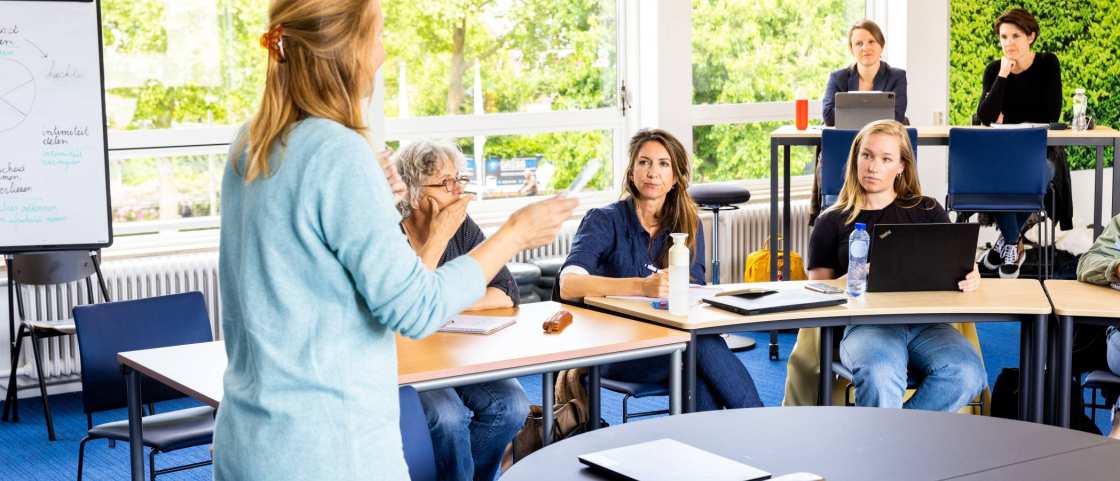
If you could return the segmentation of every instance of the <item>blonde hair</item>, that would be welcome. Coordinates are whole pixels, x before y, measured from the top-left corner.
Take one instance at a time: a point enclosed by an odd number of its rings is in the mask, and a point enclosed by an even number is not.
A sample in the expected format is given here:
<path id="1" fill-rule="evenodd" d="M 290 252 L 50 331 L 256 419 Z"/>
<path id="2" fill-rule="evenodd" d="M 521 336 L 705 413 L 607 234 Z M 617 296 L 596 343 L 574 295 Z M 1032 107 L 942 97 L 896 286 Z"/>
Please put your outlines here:
<path id="1" fill-rule="evenodd" d="M 631 138 L 629 146 L 629 162 L 626 169 L 624 189 L 625 194 L 641 200 L 640 192 L 631 177 L 641 149 L 648 142 L 657 142 L 665 148 L 669 155 L 676 183 L 668 193 L 660 213 L 659 230 L 689 234 L 687 241 L 689 250 L 695 255 L 697 234 L 700 224 L 697 205 L 687 192 L 690 180 L 690 165 L 688 153 L 681 142 L 668 132 L 660 129 L 642 129 Z M 671 244 L 667 242 L 660 253 L 654 254 L 659 267 L 666 267 L 668 263 L 668 250 Z"/>
<path id="2" fill-rule="evenodd" d="M 376 0 L 273 0 L 269 15 L 269 29 L 282 28 L 283 57 L 269 55 L 265 86 L 259 110 L 249 123 L 247 140 L 243 137 L 238 143 L 248 145 L 248 157 L 243 172 L 235 162 L 235 170 L 249 182 L 270 175 L 269 152 L 276 140 L 283 146 L 286 133 L 294 123 L 311 116 L 333 120 L 363 135 L 366 131 L 360 98 L 370 92 L 375 71 L 370 48 L 380 14 Z M 244 147 L 238 146 L 237 152 L 244 152 Z"/>
<path id="3" fill-rule="evenodd" d="M 849 224 L 855 221 L 861 211 L 866 199 L 866 193 L 859 181 L 858 158 L 864 140 L 874 134 L 883 134 L 892 136 L 899 141 L 900 160 L 903 164 L 903 172 L 895 178 L 892 187 L 898 199 L 910 204 L 903 207 L 910 208 L 917 206 L 923 198 L 917 174 L 914 154 L 909 135 L 904 125 L 894 120 L 886 119 L 869 123 L 860 130 L 853 141 L 845 168 L 845 181 L 835 204 L 830 209 L 849 212 L 844 224 Z"/>

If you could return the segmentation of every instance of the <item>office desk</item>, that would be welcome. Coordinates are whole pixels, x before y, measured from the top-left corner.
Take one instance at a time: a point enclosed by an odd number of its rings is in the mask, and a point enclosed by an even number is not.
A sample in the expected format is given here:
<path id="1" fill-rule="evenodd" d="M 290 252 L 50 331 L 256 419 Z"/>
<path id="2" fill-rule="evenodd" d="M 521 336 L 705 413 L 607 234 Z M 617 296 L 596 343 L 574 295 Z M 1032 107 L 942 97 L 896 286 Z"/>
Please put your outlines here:
<path id="1" fill-rule="evenodd" d="M 1054 388 L 1054 419 L 1056 426 L 1069 427 L 1069 406 L 1071 393 L 1073 328 L 1074 322 L 1082 322 L 1102 324 L 1120 324 L 1120 292 L 1107 286 L 1099 286 L 1071 280 L 1046 280 L 1044 285 L 1054 307 L 1054 312 L 1058 319 L 1058 329 L 1055 337 L 1056 349 L 1055 358 L 1053 363 L 1055 375 L 1053 382 Z"/>
<path id="2" fill-rule="evenodd" d="M 790 146 L 820 146 L 821 128 L 798 130 L 793 125 L 784 125 L 772 132 L 770 138 L 771 153 L 770 178 L 770 252 L 778 252 L 778 156 L 779 148 L 783 149 L 782 232 L 791 232 L 790 169 Z M 1094 205 L 1094 237 L 1098 237 L 1103 227 L 1101 223 L 1104 149 L 1108 146 L 1114 147 L 1114 165 L 1120 165 L 1120 131 L 1100 126 L 1088 131 L 1048 130 L 1048 146 L 1096 146 Z M 918 145 L 948 145 L 949 126 L 917 126 L 918 136 Z M 1112 216 L 1120 214 L 1120 177 L 1114 168 L 1112 196 Z M 777 280 L 777 256 L 771 256 L 771 280 Z M 790 252 L 790 236 L 785 235 L 782 252 Z M 789 263 L 784 263 L 782 279 L 789 279 Z"/>
<path id="3" fill-rule="evenodd" d="M 560 370 L 669 354 L 672 372 L 681 372 L 681 354 L 689 338 L 689 334 L 673 329 L 634 321 L 607 314 L 551 302 L 525 304 L 519 308 L 474 313 L 480 315 L 517 315 L 518 323 L 490 335 L 438 333 L 419 341 L 398 338 L 398 382 L 424 390 L 464 385 L 537 373 L 546 375 L 542 385 L 546 435 L 551 428 L 553 392 L 552 373 Z M 227 363 L 223 341 L 119 353 L 117 359 L 125 368 L 129 407 L 130 438 L 141 439 L 139 387 L 141 376 L 153 378 L 210 406 L 217 407 L 222 399 L 222 379 Z M 543 334 L 540 323 L 559 309 L 571 312 L 574 320 L 562 333 Z M 133 480 L 143 479 L 144 473 L 141 443 L 130 443 Z M 674 414 L 680 411 L 680 375 L 671 378 L 671 409 Z M 598 391 L 589 389 L 592 420 L 599 420 Z"/>
<path id="4" fill-rule="evenodd" d="M 1032 327 L 1021 331 L 1021 385 L 1030 386 L 1020 398 L 1020 411 L 1027 420 L 1041 421 L 1043 412 L 1043 363 L 1046 353 L 1047 320 L 1051 307 L 1040 283 L 1029 279 L 984 279 L 976 291 L 965 293 L 953 291 L 928 292 L 868 293 L 843 305 L 749 316 L 744 316 L 705 305 L 692 306 L 687 316 L 671 316 L 668 311 L 654 309 L 646 302 L 598 297 L 584 299 L 589 305 L 635 318 L 689 331 L 692 336 L 730 332 L 773 330 L 812 327 L 821 327 L 821 369 L 818 404 L 828 404 L 831 391 L 833 348 L 833 328 L 861 324 L 881 324 L 1016 321 Z M 693 411 L 696 377 L 695 351 L 690 349 L 685 355 L 685 397 L 687 411 Z M 807 281 L 751 283 L 749 287 L 770 287 L 778 289 L 801 289 Z M 712 286 L 727 290 L 744 287 L 747 283 Z M 844 281 L 826 281 L 841 288 Z"/>
<path id="5" fill-rule="evenodd" d="M 583 466 L 576 457 L 583 454 L 667 437 L 779 475 L 805 471 L 821 475 L 828 481 L 865 480 L 940 480 L 1026 465 L 1045 470 L 1066 465 L 1066 454 L 1118 453 L 1119 443 L 1100 436 L 1037 424 L 995 418 L 915 410 L 829 407 L 785 407 L 727 410 L 671 416 L 618 425 L 566 439 L 524 458 L 503 475 L 502 481 L 606 480 Z M 1120 468 L 1120 458 L 1113 454 L 1076 473 L 1086 473 L 1086 477 L 1061 475 L 1049 477 L 1002 477 L 990 479 L 1013 480 L 1116 479 Z"/>

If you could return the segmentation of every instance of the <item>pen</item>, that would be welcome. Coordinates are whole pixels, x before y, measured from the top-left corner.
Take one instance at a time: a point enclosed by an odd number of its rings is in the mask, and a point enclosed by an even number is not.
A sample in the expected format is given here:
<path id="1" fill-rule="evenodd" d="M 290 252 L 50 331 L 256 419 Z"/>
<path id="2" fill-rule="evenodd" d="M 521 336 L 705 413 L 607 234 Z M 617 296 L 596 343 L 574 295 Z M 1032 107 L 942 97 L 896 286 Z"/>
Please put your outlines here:
<path id="1" fill-rule="evenodd" d="M 645 267 L 655 274 L 656 274 L 662 271 L 650 264 L 646 264 Z"/>

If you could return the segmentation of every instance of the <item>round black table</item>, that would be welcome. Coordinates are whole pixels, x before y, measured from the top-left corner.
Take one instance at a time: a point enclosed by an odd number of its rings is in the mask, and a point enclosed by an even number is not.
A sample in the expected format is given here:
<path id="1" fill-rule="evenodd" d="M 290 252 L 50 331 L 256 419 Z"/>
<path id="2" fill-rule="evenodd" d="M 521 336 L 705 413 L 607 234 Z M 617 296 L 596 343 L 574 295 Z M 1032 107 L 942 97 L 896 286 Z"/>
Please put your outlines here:
<path id="1" fill-rule="evenodd" d="M 908 410 L 847 407 L 783 407 L 713 411 L 648 419 L 589 432 L 551 445 L 520 461 L 499 479 L 505 481 L 584 480 L 608 479 L 586 468 L 576 458 L 581 454 L 664 438 L 671 438 L 779 475 L 803 471 L 818 474 L 828 481 L 859 480 L 939 480 L 979 473 L 992 473 L 1024 463 L 1044 461 L 1083 450 L 1097 448 L 1120 454 L 1120 444 L 1103 437 L 1039 424 L 971 415 Z M 1120 456 L 1107 456 L 1100 466 L 1091 469 L 1101 472 L 1101 479 L 1120 478 Z"/>

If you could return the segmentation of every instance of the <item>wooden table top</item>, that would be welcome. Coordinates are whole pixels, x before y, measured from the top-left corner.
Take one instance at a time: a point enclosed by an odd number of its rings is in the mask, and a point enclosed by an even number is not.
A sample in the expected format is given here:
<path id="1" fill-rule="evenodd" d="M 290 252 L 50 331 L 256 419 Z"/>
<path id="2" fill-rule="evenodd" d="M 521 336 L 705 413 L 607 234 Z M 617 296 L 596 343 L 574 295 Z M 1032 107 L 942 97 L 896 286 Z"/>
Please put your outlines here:
<path id="1" fill-rule="evenodd" d="M 1120 131 L 1104 126 L 1098 126 L 1091 130 L 1083 131 L 1075 131 L 1071 129 L 1061 130 L 1047 130 L 1048 138 L 1086 138 L 1120 138 Z M 792 139 L 807 139 L 820 138 L 822 126 L 814 126 L 804 130 L 798 130 L 794 125 L 782 125 L 771 133 L 771 138 Z M 948 138 L 950 128 L 986 128 L 978 126 L 911 126 L 917 129 L 919 139 L 928 138 Z"/>
<path id="2" fill-rule="evenodd" d="M 696 329 L 788 320 L 817 319 L 856 316 L 875 316 L 929 314 L 1045 314 L 1051 313 L 1051 306 L 1039 281 L 1030 279 L 984 279 L 979 289 L 969 293 L 945 291 L 880 293 L 866 293 L 860 298 L 838 306 L 787 311 L 768 314 L 746 316 L 716 308 L 704 304 L 693 306 L 687 316 L 672 316 L 665 310 L 654 309 L 646 302 L 595 297 L 585 299 L 586 304 L 680 329 Z M 727 284 L 715 286 L 725 290 L 747 287 L 766 287 L 801 290 L 808 281 L 790 281 L 743 284 Z M 844 281 L 835 280 L 826 282 L 844 288 Z"/>
<path id="3" fill-rule="evenodd" d="M 1097 317 L 1120 318 L 1120 291 L 1107 286 L 1100 286 L 1072 280 L 1047 280 L 1044 285 L 1054 307 L 1054 312 L 1059 315 L 1087 317 Z"/>
<path id="4" fill-rule="evenodd" d="M 518 316 L 518 322 L 491 335 L 437 333 L 422 340 L 397 337 L 399 383 L 407 384 L 532 365 L 688 342 L 690 337 L 686 332 L 553 302 L 525 304 L 518 309 L 504 309 L 471 313 L 477 315 Z M 203 343 L 118 353 L 118 361 L 152 378 L 211 406 L 217 407 L 223 395 L 222 379 L 228 362 L 223 341 Z M 540 323 L 561 308 L 573 314 L 573 323 L 558 334 L 544 334 Z"/>
<path id="5" fill-rule="evenodd" d="M 398 370 L 400 383 L 405 384 L 578 358 L 688 342 L 688 333 L 647 323 L 637 322 L 608 314 L 549 301 L 526 304 L 516 309 L 505 309 L 472 313 L 478 315 L 518 316 L 518 323 L 490 335 L 457 334 L 440 332 L 419 341 L 398 336 Z M 541 323 L 558 310 L 564 310 L 573 314 L 573 322 L 562 332 L 555 334 L 544 334 Z"/>

